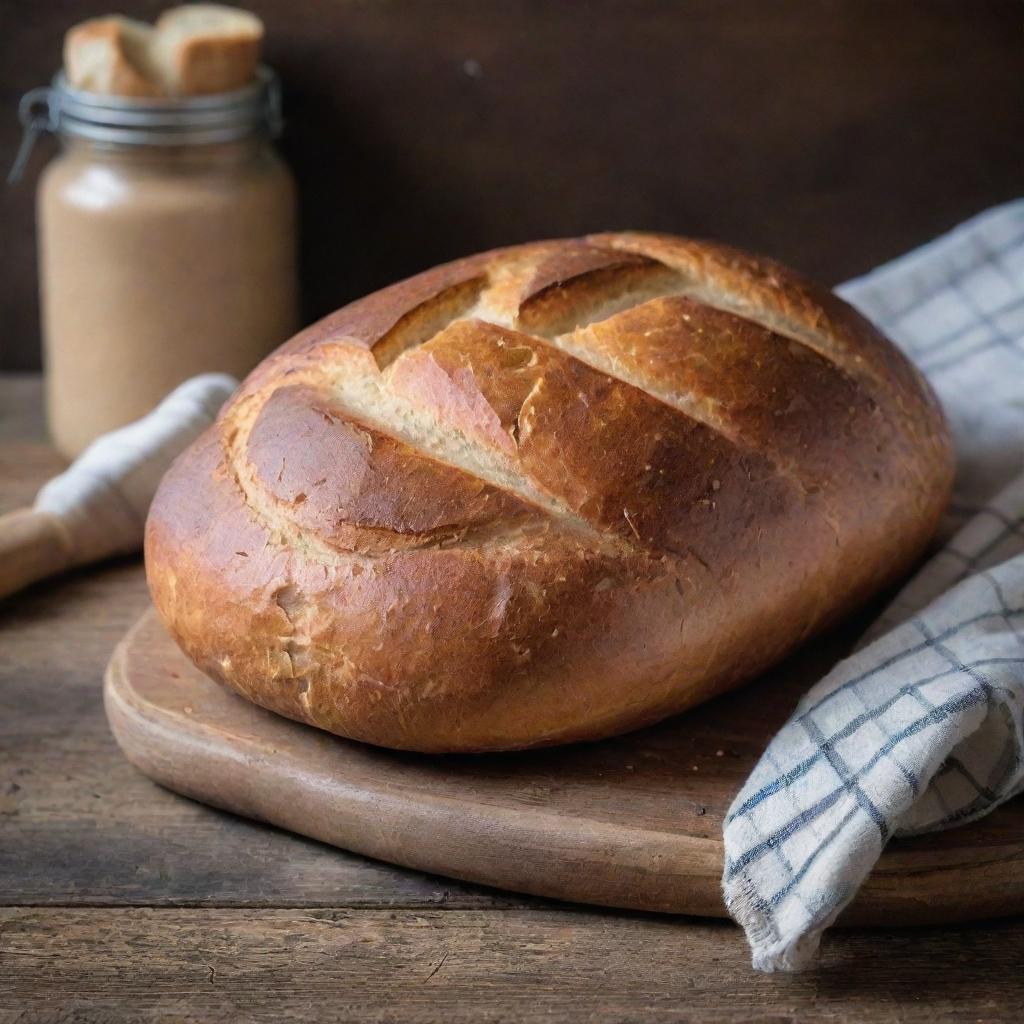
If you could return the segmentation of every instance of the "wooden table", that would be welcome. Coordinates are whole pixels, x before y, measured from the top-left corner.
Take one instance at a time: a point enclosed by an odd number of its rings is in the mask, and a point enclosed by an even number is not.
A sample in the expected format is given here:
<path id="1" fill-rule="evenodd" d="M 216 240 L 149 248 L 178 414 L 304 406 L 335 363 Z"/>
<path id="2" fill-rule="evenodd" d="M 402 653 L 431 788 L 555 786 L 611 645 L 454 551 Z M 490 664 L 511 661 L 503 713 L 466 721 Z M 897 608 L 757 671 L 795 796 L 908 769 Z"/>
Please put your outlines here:
<path id="1" fill-rule="evenodd" d="M 387 866 L 217 812 L 159 789 L 125 762 L 109 734 L 101 705 L 101 676 L 111 648 L 148 604 L 141 563 L 129 559 L 68 577 L 0 604 L 0 1024 L 10 1021 L 232 1020 L 457 1021 L 903 1021 L 1018 1020 L 1024 994 L 1024 922 L 1014 920 L 942 929 L 834 933 L 828 940 L 820 971 L 800 976 L 765 976 L 752 973 L 741 933 L 726 923 L 601 911 L 509 895 Z M 0 511 L 29 502 L 38 485 L 61 464 L 43 440 L 38 377 L 0 377 Z"/>

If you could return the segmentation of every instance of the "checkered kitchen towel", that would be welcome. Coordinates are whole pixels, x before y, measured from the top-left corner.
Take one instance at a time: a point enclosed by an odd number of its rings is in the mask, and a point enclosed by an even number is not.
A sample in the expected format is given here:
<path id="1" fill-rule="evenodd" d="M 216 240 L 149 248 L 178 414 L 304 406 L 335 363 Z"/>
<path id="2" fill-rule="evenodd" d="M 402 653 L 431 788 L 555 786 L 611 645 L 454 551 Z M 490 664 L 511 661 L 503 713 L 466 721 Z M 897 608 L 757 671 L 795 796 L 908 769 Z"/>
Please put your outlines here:
<path id="1" fill-rule="evenodd" d="M 724 828 L 726 856 L 723 884 L 728 909 L 748 933 L 755 968 L 767 971 L 803 969 L 814 959 L 822 933 L 853 897 L 891 837 L 944 829 L 979 818 L 1024 788 L 1024 204 L 1024 199 L 989 211 L 934 242 L 837 290 L 897 342 L 927 375 L 943 403 L 957 442 L 958 475 L 939 553 L 907 585 L 858 647 L 807 694 L 761 759 L 729 811 Z"/>

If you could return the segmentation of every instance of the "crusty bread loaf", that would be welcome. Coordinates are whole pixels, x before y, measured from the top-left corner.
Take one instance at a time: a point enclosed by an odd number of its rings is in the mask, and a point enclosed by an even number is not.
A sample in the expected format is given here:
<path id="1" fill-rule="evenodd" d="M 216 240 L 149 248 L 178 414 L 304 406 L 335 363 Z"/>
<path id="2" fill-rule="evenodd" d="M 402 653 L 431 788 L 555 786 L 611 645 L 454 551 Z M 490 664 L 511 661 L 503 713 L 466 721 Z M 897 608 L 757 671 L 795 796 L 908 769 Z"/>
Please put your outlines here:
<path id="1" fill-rule="evenodd" d="M 652 722 L 740 684 L 912 566 L 932 534 L 951 488 L 951 450 L 942 414 L 928 386 L 901 354 L 847 304 L 778 265 L 719 245 L 627 232 L 519 246 L 444 265 L 351 304 L 304 331 L 256 369 L 211 428 L 166 475 L 149 515 L 146 549 L 151 592 L 165 624 L 200 668 L 266 708 L 339 734 L 385 746 L 426 751 L 482 751 L 594 739 Z"/>
<path id="2" fill-rule="evenodd" d="M 247 11 L 216 4 L 189 4 L 165 11 L 154 26 L 117 16 L 93 19 L 74 26 L 64 37 L 64 72 L 70 86 L 89 92 L 139 98 L 190 96 L 230 91 L 244 87 L 254 80 L 264 31 L 261 20 Z"/>

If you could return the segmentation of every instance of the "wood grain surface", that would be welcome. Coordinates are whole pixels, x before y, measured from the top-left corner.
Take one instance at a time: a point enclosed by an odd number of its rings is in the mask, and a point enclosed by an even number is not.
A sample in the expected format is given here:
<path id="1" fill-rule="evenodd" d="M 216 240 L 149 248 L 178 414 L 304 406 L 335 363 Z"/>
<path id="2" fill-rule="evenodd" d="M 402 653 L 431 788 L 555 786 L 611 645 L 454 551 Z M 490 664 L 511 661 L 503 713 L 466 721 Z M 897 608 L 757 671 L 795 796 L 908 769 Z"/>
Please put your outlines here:
<path id="1" fill-rule="evenodd" d="M 302 274 L 307 321 L 403 276 L 466 253 L 525 240 L 620 228 L 650 229 L 717 238 L 776 256 L 832 285 L 926 241 L 977 211 L 1020 194 L 1024 149 L 1020 5 L 1012 0 L 516 0 L 245 0 L 267 21 L 267 58 L 282 74 L 287 125 L 280 145 L 297 175 L 301 194 Z M 19 132 L 14 109 L 21 93 L 48 82 L 59 61 L 61 38 L 68 25 L 109 9 L 148 19 L 174 0 L 5 0 L 0 5 L 0 160 L 12 160 Z M 9 256 L 0 279 L 0 370 L 39 366 L 33 223 L 33 186 L 54 145 L 43 143 L 20 186 L 0 189 L 0 217 Z"/>
<path id="2" fill-rule="evenodd" d="M 820 971 L 796 976 L 759 975 L 749 969 L 747 948 L 737 930 L 726 924 L 567 910 L 446 911 L 326 910 L 294 911 L 101 909 L 0 911 L 1 965 L 16 1004 L 0 1022 L 49 1021 L 130 1022 L 235 1021 L 437 1022 L 475 1024 L 482 1022 L 650 1022 L 709 1024 L 837 1024 L 948 1024 L 952 1022 L 1018 1021 L 1023 992 L 1024 929 L 1012 924 L 896 932 L 843 932 L 828 945 Z M 53 992 L 65 993 L 60 1014 L 54 1011 Z"/>
<path id="3" fill-rule="evenodd" d="M 69 576 L 0 604 L 0 1022 L 222 1022 L 227 1020 L 385 1022 L 571 1021 L 619 1022 L 910 1022 L 1018 1021 L 1023 994 L 1024 922 L 1017 919 L 941 928 L 836 931 L 827 938 L 821 970 L 796 977 L 755 975 L 741 934 L 727 922 L 575 908 L 395 868 L 204 807 L 157 787 L 125 760 L 109 732 L 102 710 L 101 678 L 112 649 L 149 603 L 139 562 L 127 560 Z M 42 440 L 38 378 L 0 378 L 0 512 L 25 503 L 60 462 Z"/>
<path id="4" fill-rule="evenodd" d="M 161 784 L 198 800 L 390 862 L 519 892 L 614 907 L 716 917 L 726 916 L 720 890 L 723 855 L 721 832 L 724 815 L 767 743 L 840 644 L 826 638 L 748 687 L 656 726 L 603 742 L 506 755 L 427 756 L 396 752 L 347 741 L 268 713 L 215 684 L 190 663 L 150 609 L 117 648 L 107 670 L 105 704 L 112 730 L 130 760 Z M 905 926 L 989 917 L 1024 911 L 1024 801 L 1011 801 L 981 822 L 933 836 L 892 843 L 845 917 L 847 923 Z"/>

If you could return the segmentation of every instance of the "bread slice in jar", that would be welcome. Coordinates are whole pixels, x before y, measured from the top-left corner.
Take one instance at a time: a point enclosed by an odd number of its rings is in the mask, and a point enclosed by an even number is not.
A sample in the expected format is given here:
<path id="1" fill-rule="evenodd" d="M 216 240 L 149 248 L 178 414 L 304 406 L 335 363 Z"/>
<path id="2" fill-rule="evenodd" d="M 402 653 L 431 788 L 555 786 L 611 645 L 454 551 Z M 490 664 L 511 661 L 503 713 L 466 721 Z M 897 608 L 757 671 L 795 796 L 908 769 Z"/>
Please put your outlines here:
<path id="1" fill-rule="evenodd" d="M 162 75 L 156 65 L 152 49 L 154 31 L 151 25 L 118 16 L 90 19 L 75 26 L 66 33 L 63 54 L 65 76 L 69 85 L 76 89 L 105 95 L 144 98 L 158 97 L 163 94 Z"/>
<path id="2" fill-rule="evenodd" d="M 154 41 L 154 53 L 167 95 L 198 95 L 229 91 L 241 88 L 253 81 L 259 60 L 264 31 L 262 21 L 250 12 L 218 4 L 189 4 L 167 10 L 157 20 Z"/>
<path id="3" fill-rule="evenodd" d="M 146 98 L 202 95 L 236 90 L 253 82 L 259 61 L 264 29 L 261 19 L 244 10 L 216 4 L 192 4 L 169 9 L 160 16 L 155 26 L 118 16 L 91 19 L 72 28 L 65 36 L 64 69 L 68 83 L 74 88 L 105 95 Z"/>

